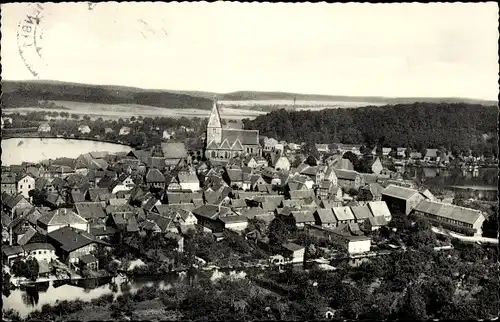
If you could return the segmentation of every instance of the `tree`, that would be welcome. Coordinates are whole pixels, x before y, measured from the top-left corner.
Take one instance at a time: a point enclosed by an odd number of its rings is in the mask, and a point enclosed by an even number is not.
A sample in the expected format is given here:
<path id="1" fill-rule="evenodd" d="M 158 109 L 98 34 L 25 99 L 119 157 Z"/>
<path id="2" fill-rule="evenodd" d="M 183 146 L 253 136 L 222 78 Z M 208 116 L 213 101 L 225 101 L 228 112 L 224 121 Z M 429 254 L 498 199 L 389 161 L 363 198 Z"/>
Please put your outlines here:
<path id="1" fill-rule="evenodd" d="M 301 153 L 307 157 L 312 156 L 314 159 L 319 160 L 320 155 L 318 151 L 314 142 L 310 141 L 304 143 L 301 148 Z"/>
<path id="2" fill-rule="evenodd" d="M 297 229 L 294 217 L 290 216 L 286 218 L 283 216 L 278 216 L 272 220 L 269 226 L 269 241 L 270 245 L 277 247 L 281 246 L 285 242 L 286 242 L 288 238 L 291 234 L 295 233 Z"/>
<path id="3" fill-rule="evenodd" d="M 12 269 L 12 271 L 14 275 L 19 277 L 23 277 L 36 281 L 37 278 L 39 273 L 39 266 L 38 261 L 34 258 L 30 258 L 25 261 L 19 259 L 14 262 Z"/>
<path id="4" fill-rule="evenodd" d="M 421 292 L 419 288 L 415 288 L 414 286 L 408 286 L 404 300 L 398 314 L 399 318 L 403 320 L 425 320 L 427 317 L 426 308 L 426 304 Z"/>

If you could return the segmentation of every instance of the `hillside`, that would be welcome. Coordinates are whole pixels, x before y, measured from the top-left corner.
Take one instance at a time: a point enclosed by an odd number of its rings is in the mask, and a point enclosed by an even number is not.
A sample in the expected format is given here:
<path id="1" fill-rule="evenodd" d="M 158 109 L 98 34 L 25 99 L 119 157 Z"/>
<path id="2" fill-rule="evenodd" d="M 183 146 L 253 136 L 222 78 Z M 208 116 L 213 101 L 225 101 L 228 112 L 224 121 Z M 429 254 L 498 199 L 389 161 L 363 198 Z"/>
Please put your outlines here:
<path id="1" fill-rule="evenodd" d="M 297 143 L 310 141 L 318 143 L 331 143 L 338 142 L 374 146 L 378 144 L 393 147 L 410 147 L 418 150 L 443 147 L 456 152 L 466 151 L 470 148 L 480 153 L 490 154 L 498 152 L 497 139 L 497 120 L 498 110 L 496 106 L 488 106 L 461 103 L 457 104 L 439 103 L 415 103 L 380 106 L 362 107 L 355 109 L 333 109 L 314 112 L 308 111 L 300 111 L 288 112 L 284 110 L 274 111 L 268 114 L 260 116 L 253 120 L 243 120 L 246 129 L 258 129 L 262 135 Z"/>
<path id="2" fill-rule="evenodd" d="M 138 89 L 140 88 L 113 86 L 102 86 L 68 83 L 39 81 L 31 82 L 9 81 L 2 81 L 2 107 L 6 108 L 35 106 L 40 100 L 66 101 L 107 104 L 134 104 L 176 109 L 196 108 L 199 109 L 210 109 L 212 105 L 212 101 L 206 98 L 179 93 L 173 93 L 165 91 Z"/>
<path id="3" fill-rule="evenodd" d="M 421 101 L 436 103 L 444 102 L 449 103 L 462 103 L 492 105 L 496 106 L 497 102 L 457 98 L 401 98 L 342 96 L 302 94 L 279 92 L 243 91 L 228 93 L 217 93 L 201 91 L 159 90 L 144 89 L 133 87 L 106 85 L 91 85 L 54 81 L 37 80 L 33 81 L 9 81 L 3 80 L 2 85 L 3 98 L 2 106 L 7 108 L 18 107 L 27 107 L 36 105 L 39 100 L 68 101 L 107 104 L 131 104 L 148 105 L 158 107 L 180 109 L 188 108 L 211 109 L 211 101 L 215 95 L 220 101 L 260 101 L 273 100 L 290 101 L 290 106 L 294 99 L 301 101 L 348 102 L 364 102 L 376 104 L 406 104 Z M 270 105 L 269 110 L 276 109 Z"/>

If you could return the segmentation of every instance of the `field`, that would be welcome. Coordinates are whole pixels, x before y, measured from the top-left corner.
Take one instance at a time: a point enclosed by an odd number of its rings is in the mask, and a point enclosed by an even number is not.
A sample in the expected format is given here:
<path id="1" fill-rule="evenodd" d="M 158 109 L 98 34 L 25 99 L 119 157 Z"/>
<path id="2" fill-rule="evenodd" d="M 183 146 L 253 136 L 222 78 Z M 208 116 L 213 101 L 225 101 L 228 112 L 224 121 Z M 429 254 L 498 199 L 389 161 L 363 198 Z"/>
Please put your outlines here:
<path id="1" fill-rule="evenodd" d="M 94 119 L 101 117 L 104 119 L 109 119 L 130 118 L 131 116 L 154 117 L 167 117 L 178 118 L 185 117 L 189 118 L 196 117 L 208 117 L 211 110 L 193 109 L 170 109 L 144 105 L 130 104 L 111 104 L 87 103 L 64 101 L 51 101 L 59 106 L 63 106 L 64 109 L 51 108 L 27 107 L 7 108 L 3 109 L 3 114 L 16 113 L 24 114 L 30 112 L 40 111 L 53 112 L 67 112 L 71 114 L 77 114 L 81 116 L 87 115 Z M 222 118 L 227 119 L 240 120 L 246 118 L 254 118 L 266 112 L 252 110 L 241 108 L 226 108 L 222 107 L 220 110 Z"/>
<path id="2" fill-rule="evenodd" d="M 349 101 L 326 101 L 304 100 L 295 100 L 295 107 L 308 107 L 337 108 L 345 108 L 358 107 L 372 105 L 384 105 L 381 103 L 377 103 Z M 219 104 L 230 106 L 240 106 L 244 107 L 249 106 L 288 106 L 292 107 L 294 104 L 294 100 L 221 100 Z"/>

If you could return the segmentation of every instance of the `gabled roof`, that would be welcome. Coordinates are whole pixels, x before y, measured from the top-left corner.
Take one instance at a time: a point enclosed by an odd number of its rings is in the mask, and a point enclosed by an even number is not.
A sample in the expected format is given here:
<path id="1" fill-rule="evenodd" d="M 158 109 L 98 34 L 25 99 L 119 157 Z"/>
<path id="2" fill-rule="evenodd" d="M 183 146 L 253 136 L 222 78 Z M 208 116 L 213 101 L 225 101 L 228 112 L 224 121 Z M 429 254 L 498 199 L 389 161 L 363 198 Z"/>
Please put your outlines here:
<path id="1" fill-rule="evenodd" d="M 374 217 L 381 216 L 389 218 L 391 217 L 391 213 L 385 201 L 372 201 L 367 203 Z"/>
<path id="2" fill-rule="evenodd" d="M 150 168 L 146 175 L 146 182 L 149 183 L 154 183 L 158 182 L 163 183 L 165 182 L 165 178 L 163 174 L 157 169 L 156 168 L 152 168 L 151 170 Z"/>
<path id="3" fill-rule="evenodd" d="M 475 224 L 480 217 L 485 218 L 481 211 L 469 208 L 461 207 L 455 205 L 438 202 L 427 200 L 423 200 L 416 206 L 414 210 L 434 215 L 445 218 L 450 219 L 469 224 Z"/>
<path id="4" fill-rule="evenodd" d="M 336 223 L 337 221 L 333 212 L 331 208 L 327 208 L 329 209 L 318 209 L 317 208 L 316 213 L 319 219 L 322 224 Z"/>
<path id="5" fill-rule="evenodd" d="M 369 218 L 373 216 L 368 206 L 363 206 L 359 205 L 361 206 L 352 206 L 350 207 L 353 214 L 356 219 L 357 220 L 361 220 Z"/>
<path id="6" fill-rule="evenodd" d="M 314 222 L 315 220 L 314 216 L 312 211 L 308 211 L 301 210 L 297 211 L 292 211 L 291 214 L 295 219 L 296 221 L 296 223 L 301 223 Z"/>
<path id="7" fill-rule="evenodd" d="M 227 214 L 232 212 L 230 208 L 224 207 L 220 207 L 216 205 L 212 205 L 208 204 L 199 207 L 192 210 L 192 212 L 194 215 L 203 217 L 214 220 L 218 217 L 220 213 L 222 213 Z M 220 212 L 219 211 L 220 208 Z"/>
<path id="8" fill-rule="evenodd" d="M 259 130 L 251 130 L 231 129 L 222 129 L 222 141 L 227 140 L 231 146 L 237 139 L 244 145 L 259 145 Z"/>
<path id="9" fill-rule="evenodd" d="M 21 239 L 19 239 L 18 244 L 21 245 L 25 245 L 37 234 L 37 230 L 30 226 L 30 228 L 29 226 Z"/>
<path id="10" fill-rule="evenodd" d="M 187 157 L 188 155 L 186 148 L 184 143 L 172 142 L 161 143 L 161 148 L 163 152 L 164 157 L 167 159 L 179 159 Z"/>
<path id="11" fill-rule="evenodd" d="M 303 199 L 310 198 L 314 197 L 314 193 L 313 190 L 291 190 L 290 192 L 289 190 L 290 198 L 293 199 Z"/>
<path id="12" fill-rule="evenodd" d="M 219 219 L 220 220 L 225 224 L 238 223 L 248 222 L 248 218 L 244 216 L 236 215 L 231 215 L 227 216 L 220 216 Z"/>
<path id="13" fill-rule="evenodd" d="M 344 206 L 346 207 L 336 207 L 332 208 L 333 211 L 338 221 L 351 220 L 355 220 L 354 214 L 352 212 L 350 208 L 351 207 Z"/>
<path id="14" fill-rule="evenodd" d="M 384 189 L 380 184 L 376 183 L 370 183 L 361 189 L 369 191 L 373 197 L 381 197 L 382 193 L 382 192 Z"/>
<path id="15" fill-rule="evenodd" d="M 88 224 L 87 220 L 77 214 L 70 209 L 61 208 L 51 212 L 50 213 L 39 218 L 38 221 L 48 226 L 55 225 L 65 225 Z"/>
<path id="16" fill-rule="evenodd" d="M 300 250 L 305 249 L 305 247 L 294 243 L 293 243 L 282 244 L 283 248 L 284 248 L 292 252 L 294 252 Z"/>
<path id="17" fill-rule="evenodd" d="M 350 170 L 338 169 L 334 169 L 335 173 L 338 179 L 345 180 L 355 180 L 358 175 L 359 175 L 356 171 Z"/>
<path id="18" fill-rule="evenodd" d="M 369 217 L 368 220 L 370 222 L 371 226 L 384 226 L 388 224 L 387 220 L 382 216 L 377 216 L 375 217 Z"/>
<path id="19" fill-rule="evenodd" d="M 195 172 L 191 171 L 180 171 L 178 175 L 179 181 L 179 183 L 195 183 L 195 184 L 199 183 L 199 180 Z"/>
<path id="20" fill-rule="evenodd" d="M 88 190 L 88 194 L 91 201 L 104 201 L 108 200 L 111 196 L 112 194 L 105 188 L 91 188 L 89 189 Z"/>
<path id="21" fill-rule="evenodd" d="M 106 214 L 100 202 L 78 202 L 80 203 L 75 203 L 75 209 L 77 213 L 77 214 L 86 219 L 95 218 L 106 218 Z"/>
<path id="22" fill-rule="evenodd" d="M 416 190 L 391 184 L 382 191 L 382 195 L 384 195 L 395 198 L 400 199 L 407 200 L 414 196 L 414 195 L 420 193 Z"/>
<path id="23" fill-rule="evenodd" d="M 170 216 L 164 216 L 154 213 L 151 212 L 147 214 L 146 218 L 156 223 L 161 230 L 162 232 L 166 232 L 169 229 L 176 228 L 176 217 L 174 213 Z"/>
<path id="24" fill-rule="evenodd" d="M 65 250 L 67 252 L 71 252 L 93 243 L 100 243 L 106 245 L 107 243 L 100 241 L 94 236 L 83 231 L 66 226 L 60 229 L 54 231 L 48 234 L 47 236 L 59 244 L 61 249 Z"/>

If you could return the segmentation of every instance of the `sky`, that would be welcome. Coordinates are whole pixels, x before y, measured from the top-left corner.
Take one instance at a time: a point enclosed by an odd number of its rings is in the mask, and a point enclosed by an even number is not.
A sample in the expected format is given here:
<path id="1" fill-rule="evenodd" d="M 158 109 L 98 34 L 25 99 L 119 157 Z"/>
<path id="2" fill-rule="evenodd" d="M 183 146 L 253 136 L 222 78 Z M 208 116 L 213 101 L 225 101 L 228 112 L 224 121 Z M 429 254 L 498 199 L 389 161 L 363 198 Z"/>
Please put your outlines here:
<path id="1" fill-rule="evenodd" d="M 100 3 L 91 8 L 85 2 L 60 4 L 43 3 L 36 37 L 42 58 L 25 41 L 18 41 L 19 23 L 36 10 L 33 4 L 2 4 L 1 46 L 2 78 L 9 80 L 43 79 L 92 84 L 120 85 L 152 89 L 212 91 L 221 93 L 244 90 L 275 91 L 335 95 L 405 97 L 456 97 L 498 100 L 498 5 L 494 2 L 479 3 L 391 4 L 345 4 L 201 3 Z M 33 77 L 25 62 L 39 75 Z"/>

